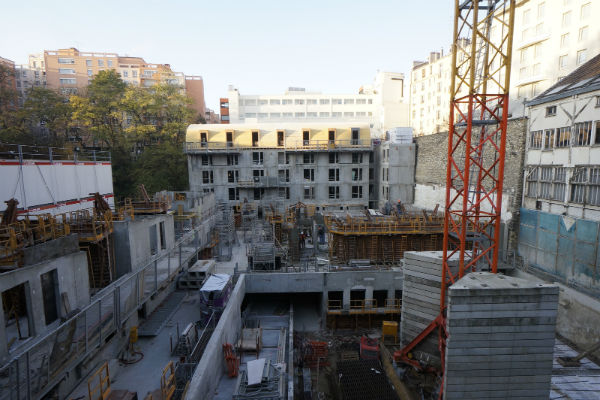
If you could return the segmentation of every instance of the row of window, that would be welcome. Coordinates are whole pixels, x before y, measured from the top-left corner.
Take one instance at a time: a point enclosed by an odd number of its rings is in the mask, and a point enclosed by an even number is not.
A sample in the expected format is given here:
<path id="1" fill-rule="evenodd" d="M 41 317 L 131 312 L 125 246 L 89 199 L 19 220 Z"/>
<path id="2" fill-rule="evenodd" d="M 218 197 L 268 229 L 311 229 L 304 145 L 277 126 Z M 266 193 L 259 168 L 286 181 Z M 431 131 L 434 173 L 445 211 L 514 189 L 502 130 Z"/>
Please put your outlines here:
<path id="1" fill-rule="evenodd" d="M 314 105 L 318 104 L 322 105 L 335 104 L 342 105 L 356 104 L 360 105 L 373 103 L 373 99 L 345 99 L 333 98 L 331 99 L 319 99 L 318 103 L 316 99 L 294 99 L 292 102 L 292 99 L 247 99 L 243 100 L 243 105 L 246 106 L 269 105 L 293 105 L 291 104 L 300 105 Z"/>
<path id="2" fill-rule="evenodd" d="M 315 188 L 311 186 L 303 187 L 303 198 L 306 200 L 315 200 Z M 340 199 L 340 186 L 328 186 L 328 199 Z M 354 199 L 363 199 L 363 186 L 352 186 L 351 193 L 351 197 Z M 228 188 L 228 197 L 230 201 L 240 200 L 239 188 Z M 278 188 L 278 197 L 285 199 L 290 199 L 290 187 Z M 253 200 L 260 200 L 264 197 L 265 191 L 263 188 L 255 188 L 253 191 Z"/>
<path id="3" fill-rule="evenodd" d="M 538 198 L 563 202 L 568 201 L 574 203 L 600 206 L 600 167 L 576 167 L 567 182 L 567 168 L 563 167 L 539 166 L 529 168 L 526 177 L 526 197 Z"/>
<path id="4" fill-rule="evenodd" d="M 72 58 L 67 58 L 59 57 L 58 59 L 58 63 L 61 64 L 75 64 L 75 60 Z M 101 59 L 98 59 L 97 62 L 98 67 L 104 67 L 105 65 L 105 60 Z M 86 66 L 91 67 L 93 66 L 93 60 L 87 58 L 86 62 Z M 113 60 L 109 59 L 107 60 L 106 61 L 106 66 L 111 67 L 113 66 Z"/>
<path id="5" fill-rule="evenodd" d="M 363 168 L 353 168 L 351 171 L 351 181 L 363 181 Z M 202 171 L 202 182 L 205 184 L 214 184 L 214 176 L 213 171 Z M 332 168 L 328 170 L 328 181 L 340 181 L 340 170 L 337 168 Z M 228 183 L 235 183 L 239 181 L 239 170 L 229 170 L 227 173 L 227 179 Z M 315 181 L 315 169 L 307 168 L 303 170 L 303 176 L 305 181 Z M 290 169 L 285 169 L 283 170 L 278 170 L 278 175 L 280 182 L 290 182 Z M 253 170 L 253 178 L 264 177 L 264 170 L 260 169 L 261 170 Z M 369 179 L 373 179 L 373 170 L 369 168 Z"/>
<path id="6" fill-rule="evenodd" d="M 294 112 L 296 113 L 288 112 L 279 113 L 275 112 L 273 113 L 245 113 L 244 116 L 246 118 L 259 118 L 263 119 L 270 118 L 329 118 L 350 117 L 363 117 L 372 116 L 372 112 L 317 112 Z"/>
<path id="7" fill-rule="evenodd" d="M 574 124 L 573 127 L 563 127 L 543 130 L 539 130 L 530 132 L 530 149 L 544 149 L 563 148 L 571 146 L 587 146 L 591 144 L 600 145 L 600 121 L 588 121 Z"/>

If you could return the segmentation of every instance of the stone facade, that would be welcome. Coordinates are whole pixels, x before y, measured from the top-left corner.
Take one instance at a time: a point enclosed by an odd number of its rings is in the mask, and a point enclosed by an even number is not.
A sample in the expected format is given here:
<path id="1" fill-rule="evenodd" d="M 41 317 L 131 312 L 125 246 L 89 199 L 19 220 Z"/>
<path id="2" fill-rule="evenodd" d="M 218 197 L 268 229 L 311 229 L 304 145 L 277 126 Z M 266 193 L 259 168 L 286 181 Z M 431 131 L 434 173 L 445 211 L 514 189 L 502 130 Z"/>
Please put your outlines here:
<path id="1" fill-rule="evenodd" d="M 427 209 L 433 209 L 437 203 L 442 208 L 445 202 L 445 192 L 448 140 L 448 132 L 444 132 L 415 138 L 417 148 L 415 174 L 415 205 Z M 504 181 L 502 216 L 502 221 L 509 226 L 505 238 L 509 244 L 509 249 L 514 249 L 516 245 L 518 227 L 519 211 L 522 199 L 523 175 L 523 167 L 527 122 L 527 118 L 509 119 L 507 133 Z"/>

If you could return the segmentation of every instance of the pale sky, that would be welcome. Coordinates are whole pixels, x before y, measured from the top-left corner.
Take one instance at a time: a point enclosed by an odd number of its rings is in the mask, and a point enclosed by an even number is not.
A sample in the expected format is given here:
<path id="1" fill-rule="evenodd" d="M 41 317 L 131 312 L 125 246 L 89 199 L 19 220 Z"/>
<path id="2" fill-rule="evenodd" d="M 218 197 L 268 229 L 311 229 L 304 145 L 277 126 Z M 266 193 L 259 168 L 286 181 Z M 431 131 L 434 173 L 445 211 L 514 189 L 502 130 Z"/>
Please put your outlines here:
<path id="1" fill-rule="evenodd" d="M 168 63 L 176 71 L 204 77 L 206 105 L 218 112 L 218 98 L 226 95 L 228 85 L 233 84 L 244 94 L 281 94 L 289 85 L 327 93 L 355 93 L 361 85 L 370 83 L 378 70 L 409 73 L 413 61 L 425 59 L 430 52 L 443 48 L 447 51 L 451 40 L 453 20 L 453 0 L 414 1 L 404 0 L 298 0 L 248 0 L 214 1 L 152 0 L 140 1 L 88 0 L 12 1 L 3 3 L 0 27 L 0 56 L 25 65 L 28 54 L 76 46 L 81 51 L 114 52 L 120 55 L 140 56 L 150 63 Z"/>

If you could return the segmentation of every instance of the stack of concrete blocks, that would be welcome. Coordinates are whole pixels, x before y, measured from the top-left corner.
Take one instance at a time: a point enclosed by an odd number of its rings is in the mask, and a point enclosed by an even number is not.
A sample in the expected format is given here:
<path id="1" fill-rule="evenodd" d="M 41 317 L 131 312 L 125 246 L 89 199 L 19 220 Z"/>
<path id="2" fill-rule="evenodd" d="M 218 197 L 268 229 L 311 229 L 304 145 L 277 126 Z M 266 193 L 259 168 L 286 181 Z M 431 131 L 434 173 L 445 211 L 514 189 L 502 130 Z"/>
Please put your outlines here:
<path id="1" fill-rule="evenodd" d="M 449 303 L 447 315 L 447 324 L 449 335 L 445 362 L 444 395 L 445 400 L 461 399 L 548 399 L 550 394 L 559 288 L 555 285 L 538 283 L 486 272 L 475 272 L 465 276 L 449 288 Z"/>
<path id="2" fill-rule="evenodd" d="M 402 298 L 401 333 L 401 346 L 406 346 L 428 326 L 440 313 L 440 294 L 441 288 L 443 251 L 427 251 L 423 252 L 404 252 L 404 274 Z M 430 365 L 441 366 L 441 362 L 438 347 L 438 331 L 436 330 L 416 347 L 412 353 L 414 357 Z M 456 273 L 458 264 L 458 257 L 453 257 L 450 261 L 451 272 Z"/>

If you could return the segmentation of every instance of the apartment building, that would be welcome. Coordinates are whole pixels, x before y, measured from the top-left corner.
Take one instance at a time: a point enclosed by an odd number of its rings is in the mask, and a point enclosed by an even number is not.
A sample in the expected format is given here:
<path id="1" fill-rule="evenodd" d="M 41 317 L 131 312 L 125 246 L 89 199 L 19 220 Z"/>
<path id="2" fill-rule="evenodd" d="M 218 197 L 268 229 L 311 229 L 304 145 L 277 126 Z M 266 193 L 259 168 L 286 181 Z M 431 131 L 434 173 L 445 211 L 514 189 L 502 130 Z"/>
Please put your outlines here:
<path id="1" fill-rule="evenodd" d="M 187 130 L 185 150 L 188 156 L 188 166 L 191 191 L 214 192 L 217 200 L 226 202 L 232 205 L 247 201 L 257 202 L 266 207 L 273 205 L 287 206 L 300 202 L 318 207 L 349 208 L 381 208 L 385 202 L 395 202 L 411 203 L 413 198 L 415 148 L 411 141 L 391 144 L 371 139 L 370 129 L 367 124 L 339 123 L 288 123 L 190 125 Z M 383 185 L 386 189 L 380 189 L 380 176 L 384 176 Z"/>
<path id="2" fill-rule="evenodd" d="M 207 122 L 209 121 L 210 113 L 207 117 L 207 110 L 205 102 L 204 93 L 204 85 L 202 76 L 197 76 L 185 75 L 185 90 L 188 96 L 192 98 L 193 102 L 191 108 L 195 111 L 197 115 L 204 116 Z"/>
<path id="3" fill-rule="evenodd" d="M 221 98 L 221 114 L 223 123 L 236 123 L 291 122 L 322 122 L 331 121 L 352 122 L 356 124 L 367 124 L 375 136 L 381 136 L 385 130 L 401 126 L 407 126 L 408 120 L 408 106 L 404 98 L 404 73 L 378 72 L 372 84 L 361 87 L 356 94 L 325 94 L 318 92 L 310 92 L 303 88 L 290 87 L 283 94 L 267 95 L 243 95 L 233 86 L 229 87 L 227 98 Z"/>
<path id="4" fill-rule="evenodd" d="M 22 106 L 27 96 L 29 90 L 35 87 L 46 87 L 46 73 L 43 55 L 39 54 L 37 55 L 30 55 L 28 64 L 17 65 L 15 71 L 17 90 L 19 94 L 19 104 Z"/>
<path id="5" fill-rule="evenodd" d="M 600 259 L 600 152 L 600 55 L 598 55 L 528 103 L 529 125 L 525 161 L 523 199 L 520 219 L 519 252 L 526 262 L 543 271 L 585 288 L 597 283 L 597 270 Z"/>
<path id="6" fill-rule="evenodd" d="M 509 112 L 514 118 L 525 114 L 524 103 L 538 95 L 567 75 L 592 57 L 600 52 L 600 26 L 591 22 L 600 18 L 600 2 L 587 0 L 531 0 L 518 2 L 515 18 L 511 75 Z M 415 135 L 419 136 L 447 130 L 450 98 L 451 63 L 451 53 L 431 52 L 427 61 L 415 61 L 410 77 L 410 124 L 415 130 Z M 490 33 L 492 38 L 501 36 L 502 26 L 494 25 Z"/>

